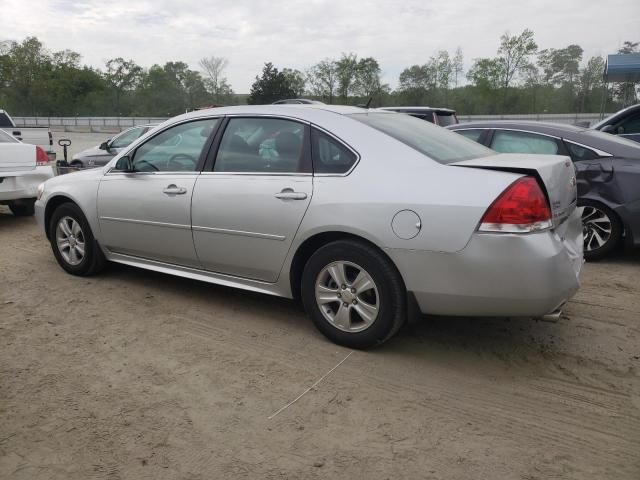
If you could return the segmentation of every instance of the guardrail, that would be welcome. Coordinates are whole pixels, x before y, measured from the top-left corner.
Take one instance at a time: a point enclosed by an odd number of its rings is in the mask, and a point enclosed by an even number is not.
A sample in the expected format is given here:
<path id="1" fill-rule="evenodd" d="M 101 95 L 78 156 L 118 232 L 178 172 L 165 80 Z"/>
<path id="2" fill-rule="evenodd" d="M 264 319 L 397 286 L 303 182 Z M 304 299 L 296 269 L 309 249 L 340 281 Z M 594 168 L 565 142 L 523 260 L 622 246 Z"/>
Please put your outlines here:
<path id="1" fill-rule="evenodd" d="M 40 126 L 67 131 L 88 131 L 92 132 L 111 131 L 119 131 L 135 125 L 161 123 L 169 117 L 12 117 L 18 127 L 33 127 Z M 580 113 L 578 114 L 521 114 L 499 115 L 458 115 L 460 122 L 491 120 L 514 120 L 547 121 L 551 122 L 573 124 L 577 122 L 589 122 L 593 123 L 602 117 L 597 113 Z"/>

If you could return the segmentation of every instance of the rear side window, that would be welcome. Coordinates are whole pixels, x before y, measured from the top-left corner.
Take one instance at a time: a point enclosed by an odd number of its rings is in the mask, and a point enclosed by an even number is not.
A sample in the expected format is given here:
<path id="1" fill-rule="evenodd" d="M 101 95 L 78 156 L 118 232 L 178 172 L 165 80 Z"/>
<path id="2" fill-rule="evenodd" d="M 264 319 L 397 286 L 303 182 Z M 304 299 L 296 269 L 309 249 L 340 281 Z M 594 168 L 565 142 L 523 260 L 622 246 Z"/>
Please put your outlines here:
<path id="1" fill-rule="evenodd" d="M 13 127 L 13 123 L 12 122 L 6 113 L 2 112 L 0 114 L 0 127 Z"/>
<path id="2" fill-rule="evenodd" d="M 591 160 L 599 158 L 599 155 L 594 151 L 588 148 L 566 141 L 565 143 L 573 160 L 576 161 L 587 160 Z"/>
<path id="3" fill-rule="evenodd" d="M 515 131 L 500 130 L 496 130 L 492 141 L 491 148 L 496 151 L 502 153 L 518 153 L 541 154 L 558 154 L 558 142 L 553 138 L 535 134 Z"/>
<path id="4" fill-rule="evenodd" d="M 141 136 L 145 129 L 141 127 L 139 128 L 133 128 L 122 133 L 116 137 L 114 139 L 111 143 L 110 147 L 115 148 L 123 148 L 129 145 L 135 140 Z"/>
<path id="5" fill-rule="evenodd" d="M 467 138 L 476 142 L 479 142 L 479 140 L 483 132 L 482 130 L 453 130 L 457 133 Z"/>
<path id="6" fill-rule="evenodd" d="M 333 138 L 314 128 L 312 131 L 312 157 L 314 173 L 319 174 L 343 174 L 348 172 L 357 161 L 357 156 L 345 146 Z"/>
<path id="7" fill-rule="evenodd" d="M 429 112 L 430 113 L 410 113 L 408 114 L 414 117 L 422 120 L 430 122 L 430 123 L 434 123 L 433 113 Z"/>

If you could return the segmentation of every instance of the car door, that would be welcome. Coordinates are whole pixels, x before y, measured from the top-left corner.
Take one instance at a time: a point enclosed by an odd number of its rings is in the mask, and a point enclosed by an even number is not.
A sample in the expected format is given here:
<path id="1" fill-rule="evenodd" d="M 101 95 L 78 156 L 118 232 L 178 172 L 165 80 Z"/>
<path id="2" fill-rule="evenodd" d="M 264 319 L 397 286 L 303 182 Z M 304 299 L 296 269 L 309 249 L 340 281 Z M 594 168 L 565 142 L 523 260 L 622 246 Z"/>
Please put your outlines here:
<path id="1" fill-rule="evenodd" d="M 102 245 L 113 252 L 184 266 L 201 267 L 194 250 L 191 230 L 191 200 L 193 189 L 210 145 L 212 136 L 219 119 L 211 118 L 188 121 L 171 126 L 151 137 L 126 156 L 119 159 L 115 167 L 103 177 L 98 190 L 98 212 Z"/>
<path id="2" fill-rule="evenodd" d="M 210 271 L 269 282 L 276 281 L 290 247 L 311 199 L 313 186 L 309 148 L 309 125 L 289 119 L 272 117 L 230 117 L 221 136 L 211 171 L 205 172 L 198 178 L 194 191 L 192 205 L 192 225 L 195 248 L 203 267 Z"/>

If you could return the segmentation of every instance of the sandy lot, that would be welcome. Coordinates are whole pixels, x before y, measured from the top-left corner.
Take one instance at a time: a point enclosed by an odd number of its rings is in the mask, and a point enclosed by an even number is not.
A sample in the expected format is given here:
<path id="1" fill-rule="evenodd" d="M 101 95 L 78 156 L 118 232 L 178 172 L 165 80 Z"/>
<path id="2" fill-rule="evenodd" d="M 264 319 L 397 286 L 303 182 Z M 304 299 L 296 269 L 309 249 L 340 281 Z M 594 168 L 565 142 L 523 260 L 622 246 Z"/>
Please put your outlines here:
<path id="1" fill-rule="evenodd" d="M 268 417 L 300 394 L 350 353 L 326 341 L 292 302 L 114 265 L 100 276 L 87 279 L 69 276 L 59 268 L 33 219 L 16 219 L 0 208 L 0 479 L 182 479 L 251 478 L 286 479 L 342 478 L 393 479 L 640 479 L 640 254 L 621 255 L 610 261 L 586 265 L 583 287 L 557 324 L 524 320 L 481 320 L 432 318 L 410 326 L 383 348 L 368 352 L 354 352 L 317 387 L 270 421 Z"/>

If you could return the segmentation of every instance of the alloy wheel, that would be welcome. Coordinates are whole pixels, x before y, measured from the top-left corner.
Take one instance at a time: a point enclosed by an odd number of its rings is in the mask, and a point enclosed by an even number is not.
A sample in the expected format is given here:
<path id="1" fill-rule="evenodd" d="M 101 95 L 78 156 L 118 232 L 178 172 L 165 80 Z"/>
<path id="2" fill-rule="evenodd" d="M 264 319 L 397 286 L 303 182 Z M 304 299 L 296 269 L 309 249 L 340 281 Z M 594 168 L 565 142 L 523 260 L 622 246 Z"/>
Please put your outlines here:
<path id="1" fill-rule="evenodd" d="M 73 217 L 65 216 L 60 219 L 57 225 L 56 232 L 56 241 L 57 247 L 64 260 L 71 265 L 79 265 L 85 257 L 85 236 L 79 223 Z"/>
<path id="2" fill-rule="evenodd" d="M 376 285 L 370 274 L 357 264 L 345 261 L 337 261 L 328 265 L 319 273 L 315 285 L 315 297 L 317 305 L 325 319 L 335 327 L 345 332 L 354 333 L 365 330 L 375 322 L 380 309 L 380 299 Z"/>
<path id="3" fill-rule="evenodd" d="M 612 223 L 610 218 L 604 211 L 592 206 L 585 206 L 582 215 L 584 243 L 584 250 L 589 251 L 601 248 L 610 240 L 612 233 Z"/>

